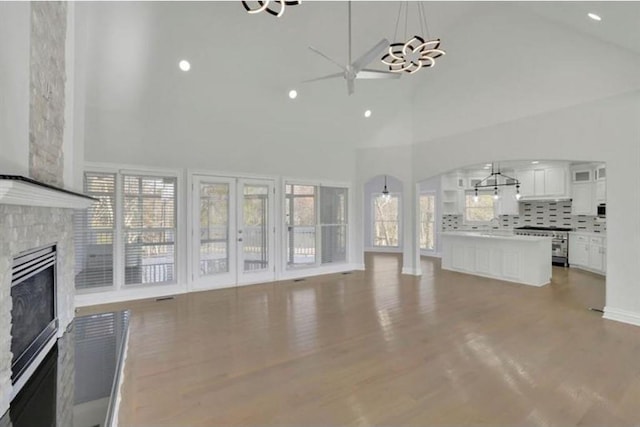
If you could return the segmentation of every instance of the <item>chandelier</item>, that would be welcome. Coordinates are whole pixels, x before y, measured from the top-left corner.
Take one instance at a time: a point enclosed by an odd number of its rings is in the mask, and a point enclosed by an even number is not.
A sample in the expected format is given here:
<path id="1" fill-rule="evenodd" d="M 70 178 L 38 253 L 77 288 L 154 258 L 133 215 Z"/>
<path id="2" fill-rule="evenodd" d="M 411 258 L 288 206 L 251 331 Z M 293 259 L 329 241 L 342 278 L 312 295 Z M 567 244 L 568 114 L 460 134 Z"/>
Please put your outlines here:
<path id="1" fill-rule="evenodd" d="M 519 201 L 521 197 L 520 190 L 520 181 L 516 179 L 500 172 L 500 170 L 494 171 L 494 166 L 492 162 L 491 167 L 491 173 L 485 178 L 474 185 L 474 201 L 477 202 L 479 198 L 478 193 L 478 189 L 493 188 L 493 197 L 496 201 L 499 198 L 498 187 L 507 186 L 515 186 L 516 190 L 515 198 Z"/>
<path id="2" fill-rule="evenodd" d="M 281 17 L 284 13 L 286 6 L 292 6 L 301 4 L 301 0 L 292 1 L 278 0 L 259 0 L 250 3 L 258 3 L 253 8 L 248 2 L 243 0 L 242 3 L 246 11 L 250 14 L 256 14 L 265 11 L 268 13 L 277 17 Z"/>
<path id="3" fill-rule="evenodd" d="M 390 44 L 388 51 L 380 60 L 389 67 L 389 71 L 398 73 L 405 72 L 412 74 L 423 68 L 430 68 L 435 65 L 436 59 L 446 54 L 444 50 L 440 49 L 440 39 L 431 39 L 428 28 L 423 2 L 416 2 L 418 17 L 422 33 L 426 37 L 415 35 L 410 38 L 408 36 L 407 26 L 409 15 L 409 1 L 404 1 L 400 3 L 393 39 L 391 40 L 396 40 L 400 19 L 404 8 L 404 29 L 406 42 L 397 42 Z"/>

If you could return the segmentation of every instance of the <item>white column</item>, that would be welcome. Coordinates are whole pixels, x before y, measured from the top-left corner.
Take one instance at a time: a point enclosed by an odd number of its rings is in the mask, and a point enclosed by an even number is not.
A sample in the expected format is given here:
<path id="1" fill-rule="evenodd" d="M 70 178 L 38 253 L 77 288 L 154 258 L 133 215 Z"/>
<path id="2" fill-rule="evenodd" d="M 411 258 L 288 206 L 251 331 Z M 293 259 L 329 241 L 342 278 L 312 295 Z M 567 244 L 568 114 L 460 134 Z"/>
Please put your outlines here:
<path id="1" fill-rule="evenodd" d="M 404 194 L 403 195 L 403 209 L 402 213 L 403 219 L 403 261 L 402 274 L 413 275 L 420 276 L 422 274 L 420 264 L 418 216 L 419 205 L 417 198 L 419 193 L 417 184 L 411 181 L 403 181 Z"/>

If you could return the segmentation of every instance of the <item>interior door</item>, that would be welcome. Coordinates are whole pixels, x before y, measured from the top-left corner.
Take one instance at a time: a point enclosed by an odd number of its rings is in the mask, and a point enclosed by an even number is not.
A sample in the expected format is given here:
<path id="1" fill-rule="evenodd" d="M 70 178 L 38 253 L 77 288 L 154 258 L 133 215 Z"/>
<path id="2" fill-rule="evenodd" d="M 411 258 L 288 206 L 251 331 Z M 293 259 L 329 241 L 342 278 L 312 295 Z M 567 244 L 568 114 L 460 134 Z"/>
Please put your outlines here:
<path id="1" fill-rule="evenodd" d="M 275 276 L 274 264 L 275 240 L 273 210 L 273 182 L 266 180 L 255 180 L 220 177 L 196 176 L 193 182 L 193 247 L 192 276 L 194 289 L 212 289 L 273 280 Z"/>
<path id="2" fill-rule="evenodd" d="M 275 225 L 273 212 L 274 200 L 273 202 L 274 187 L 272 181 L 240 179 L 238 183 L 238 197 L 237 222 L 238 226 L 236 231 L 238 254 L 238 284 L 256 283 L 273 280 L 275 273 L 274 253 Z"/>

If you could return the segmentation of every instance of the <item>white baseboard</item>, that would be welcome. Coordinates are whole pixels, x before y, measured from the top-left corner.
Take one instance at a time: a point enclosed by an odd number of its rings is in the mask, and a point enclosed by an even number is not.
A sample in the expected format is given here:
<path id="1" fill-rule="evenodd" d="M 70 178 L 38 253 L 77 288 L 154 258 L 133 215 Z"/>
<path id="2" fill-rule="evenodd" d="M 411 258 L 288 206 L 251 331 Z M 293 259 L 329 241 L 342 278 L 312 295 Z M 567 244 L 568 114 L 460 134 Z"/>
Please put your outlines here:
<path id="1" fill-rule="evenodd" d="M 640 313 L 638 312 L 631 311 L 609 307 L 605 307 L 603 317 L 605 319 L 616 321 L 633 325 L 640 326 Z"/>
<path id="2" fill-rule="evenodd" d="M 403 253 L 403 249 L 402 248 L 382 247 L 368 247 L 364 249 L 364 252 L 383 253 Z"/>
<path id="3" fill-rule="evenodd" d="M 401 273 L 401 274 L 406 275 L 421 276 L 422 274 L 422 272 L 420 268 L 411 268 L 403 267 Z"/>
<path id="4" fill-rule="evenodd" d="M 365 264 L 363 263 L 361 264 L 352 264 L 354 270 L 364 271 L 365 269 Z"/>

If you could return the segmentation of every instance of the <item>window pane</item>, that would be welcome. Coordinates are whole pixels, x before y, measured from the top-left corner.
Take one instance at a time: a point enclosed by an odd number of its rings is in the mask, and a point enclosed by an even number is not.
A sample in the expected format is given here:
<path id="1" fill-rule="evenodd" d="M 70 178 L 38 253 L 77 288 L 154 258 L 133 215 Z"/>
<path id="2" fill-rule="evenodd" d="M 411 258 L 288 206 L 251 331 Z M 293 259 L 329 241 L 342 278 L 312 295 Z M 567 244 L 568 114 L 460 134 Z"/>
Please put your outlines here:
<path id="1" fill-rule="evenodd" d="M 125 284 L 169 283 L 175 281 L 175 258 L 176 210 L 176 177 L 158 177 L 125 175 L 123 178 L 125 195 L 123 212 L 124 218 L 125 274 Z"/>
<path id="2" fill-rule="evenodd" d="M 229 242 L 229 185 L 225 183 L 200 183 L 200 251 L 199 274 L 203 276 L 228 272 Z"/>
<path id="3" fill-rule="evenodd" d="M 294 265 L 315 264 L 316 260 L 316 227 L 296 227 L 290 226 L 288 229 L 287 244 L 288 264 L 293 266 Z"/>
<path id="4" fill-rule="evenodd" d="M 465 221 L 470 222 L 489 222 L 494 218 L 495 214 L 493 195 L 489 193 L 482 193 L 478 195 L 478 199 L 476 202 L 474 194 L 465 194 Z"/>
<path id="5" fill-rule="evenodd" d="M 89 289 L 112 286 L 114 277 L 113 272 L 113 262 L 115 215 L 115 189 L 116 175 L 105 173 L 86 173 L 84 181 L 84 192 L 98 200 L 87 209 L 75 212 L 73 216 L 74 220 L 75 258 L 75 285 L 77 289 Z"/>
<path id="6" fill-rule="evenodd" d="M 245 184 L 244 189 L 243 217 L 244 223 L 242 226 L 243 234 L 242 248 L 244 263 L 243 267 L 245 272 L 256 271 L 262 271 L 268 268 L 268 261 L 269 233 L 267 232 L 268 220 L 268 204 L 269 186 L 265 185 L 253 185 Z"/>
<path id="7" fill-rule="evenodd" d="M 399 197 L 391 195 L 389 198 L 377 194 L 374 198 L 373 209 L 374 207 L 373 236 L 373 246 L 395 247 L 399 247 Z"/>
<path id="8" fill-rule="evenodd" d="M 321 245 L 321 264 L 340 262 L 346 262 L 347 232 L 347 189 L 334 187 L 320 187 L 320 205 Z"/>
<path id="9" fill-rule="evenodd" d="M 322 225 L 331 224 L 347 224 L 347 188 L 324 187 L 320 187 L 320 222 Z"/>
<path id="10" fill-rule="evenodd" d="M 431 195 L 421 195 L 419 200 L 420 202 L 420 249 L 435 250 L 435 196 Z"/>
<path id="11" fill-rule="evenodd" d="M 347 260 L 346 252 L 347 248 L 347 226 L 343 225 L 324 225 L 321 227 L 322 251 L 321 262 L 324 264 L 328 263 L 343 262 Z"/>

